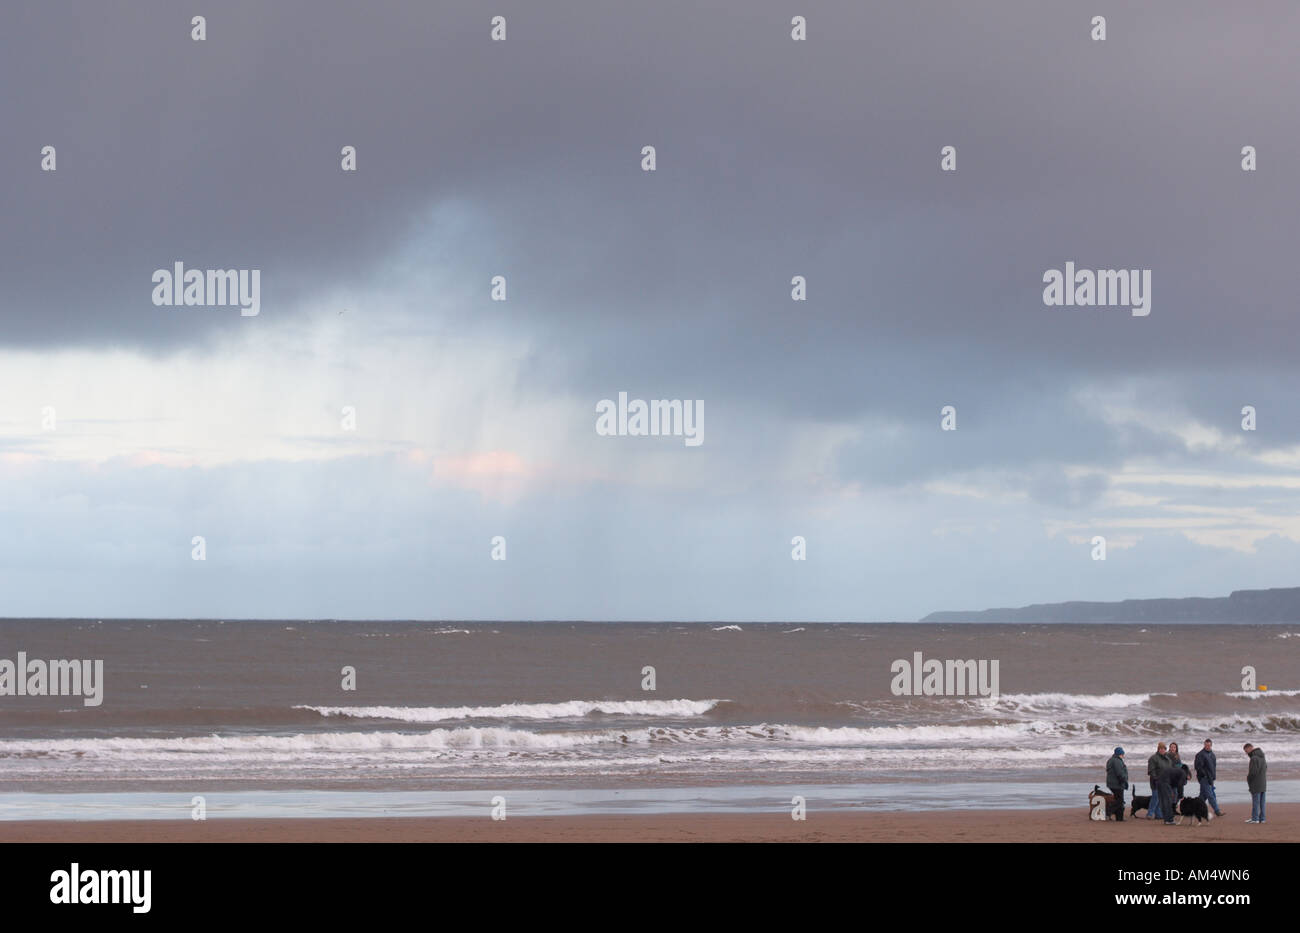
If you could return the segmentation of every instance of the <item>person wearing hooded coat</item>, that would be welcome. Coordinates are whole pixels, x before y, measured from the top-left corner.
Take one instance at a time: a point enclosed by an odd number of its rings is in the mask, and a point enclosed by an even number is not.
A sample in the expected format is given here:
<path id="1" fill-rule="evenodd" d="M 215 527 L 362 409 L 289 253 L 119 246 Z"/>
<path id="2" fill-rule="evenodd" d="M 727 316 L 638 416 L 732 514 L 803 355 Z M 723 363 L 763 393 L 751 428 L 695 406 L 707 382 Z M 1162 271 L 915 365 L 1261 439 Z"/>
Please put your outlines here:
<path id="1" fill-rule="evenodd" d="M 1252 816 L 1245 822 L 1262 824 L 1266 822 L 1265 815 L 1266 772 L 1267 766 L 1263 750 L 1248 743 L 1243 747 L 1249 759 L 1247 782 L 1252 802 Z"/>
<path id="2" fill-rule="evenodd" d="M 1125 753 L 1123 747 L 1116 747 L 1112 756 L 1107 762 L 1106 769 L 1106 785 L 1115 798 L 1113 805 L 1116 821 L 1124 821 L 1124 792 L 1129 786 L 1128 772 L 1123 757 Z"/>
<path id="3" fill-rule="evenodd" d="M 1171 763 L 1166 752 L 1166 746 L 1164 742 L 1159 742 L 1156 752 L 1148 759 L 1147 770 L 1153 806 L 1148 809 L 1147 819 L 1156 819 L 1164 816 L 1160 809 L 1160 798 L 1158 790 L 1158 780 L 1162 772 L 1170 767 Z"/>

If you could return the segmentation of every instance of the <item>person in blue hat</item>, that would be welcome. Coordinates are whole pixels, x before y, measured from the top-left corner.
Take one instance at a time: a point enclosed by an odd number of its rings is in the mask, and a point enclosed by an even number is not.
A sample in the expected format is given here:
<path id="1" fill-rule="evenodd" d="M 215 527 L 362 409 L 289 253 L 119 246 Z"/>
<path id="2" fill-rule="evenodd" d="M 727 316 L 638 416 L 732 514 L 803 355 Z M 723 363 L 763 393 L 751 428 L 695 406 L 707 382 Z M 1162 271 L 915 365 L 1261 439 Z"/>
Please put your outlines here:
<path id="1" fill-rule="evenodd" d="M 1116 747 L 1112 756 L 1108 761 L 1106 767 L 1106 784 L 1109 790 L 1115 796 L 1114 807 L 1116 821 L 1124 821 L 1124 792 L 1129 786 L 1128 771 L 1123 759 L 1125 753 L 1123 747 Z"/>

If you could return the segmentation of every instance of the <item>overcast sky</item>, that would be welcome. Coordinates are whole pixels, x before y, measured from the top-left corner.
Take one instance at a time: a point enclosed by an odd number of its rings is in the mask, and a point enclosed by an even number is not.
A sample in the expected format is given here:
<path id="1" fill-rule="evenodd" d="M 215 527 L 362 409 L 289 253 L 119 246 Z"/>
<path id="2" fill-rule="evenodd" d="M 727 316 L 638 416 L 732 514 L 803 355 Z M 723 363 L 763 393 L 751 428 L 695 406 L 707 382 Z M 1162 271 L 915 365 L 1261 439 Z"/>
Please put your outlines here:
<path id="1" fill-rule="evenodd" d="M 1296 275 L 1300 6 L 1288 2 L 708 3 L 311 3 L 10 4 L 0 37 L 0 528 L 0 615 L 494 619 L 909 620 L 933 611 L 1065 600 L 1201 595 L 1300 582 L 1300 360 Z M 1151 312 L 1044 306 L 1043 273 L 1069 260 L 1086 269 L 1151 269 Z M 260 269 L 261 312 L 153 305 L 151 275 L 179 260 L 189 268 Z M 704 439 L 597 436 L 596 403 L 618 396 L 704 400 Z M 507 41 L 489 41 L 490 13 L 507 17 Z M 792 15 L 808 17 L 808 41 L 790 40 Z M 957 172 L 939 170 L 943 146 L 957 147 Z M 507 277 L 507 301 L 490 300 L 492 276 Z M 793 275 L 806 276 L 808 301 L 791 301 Z M 957 408 L 957 431 L 940 430 L 942 406 Z M 207 16 L 207 40 L 191 40 L 193 14 Z M 1241 171 L 1244 145 L 1257 147 L 1258 171 Z M 1107 561 L 1091 560 L 1093 535 L 1107 536 Z M 357 147 L 357 172 L 340 169 L 344 145 Z M 1256 406 L 1258 430 L 1242 431 L 1242 406 Z M 793 536 L 807 538 L 807 561 L 790 560 Z M 57 171 L 39 170 L 45 145 L 57 148 Z M 657 147 L 657 171 L 640 170 L 645 145 Z M 495 535 L 507 538 L 507 560 L 489 559 Z M 1107 40 L 1090 39 L 1096 14 L 1107 16 Z M 191 560 L 193 536 L 207 539 L 206 561 Z M 355 407 L 356 430 L 341 428 L 342 407 Z"/>

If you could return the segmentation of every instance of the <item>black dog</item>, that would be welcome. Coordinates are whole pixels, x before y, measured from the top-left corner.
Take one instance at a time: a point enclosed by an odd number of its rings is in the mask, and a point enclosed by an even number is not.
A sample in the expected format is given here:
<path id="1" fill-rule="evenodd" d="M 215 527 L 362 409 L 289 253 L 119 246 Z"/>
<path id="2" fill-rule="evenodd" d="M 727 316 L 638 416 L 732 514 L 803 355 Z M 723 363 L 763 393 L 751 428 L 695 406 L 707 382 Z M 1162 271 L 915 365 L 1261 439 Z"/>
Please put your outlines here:
<path id="1" fill-rule="evenodd" d="M 1135 817 L 1137 810 L 1146 810 L 1149 812 L 1150 803 L 1153 797 L 1149 796 L 1141 796 L 1135 795 L 1132 800 L 1132 804 L 1130 814 L 1131 817 Z"/>
<path id="2" fill-rule="evenodd" d="M 1198 797 L 1182 797 L 1178 803 L 1179 816 L 1177 821 L 1180 826 L 1183 817 L 1193 817 L 1198 825 L 1203 822 L 1208 822 L 1212 817 L 1205 799 Z"/>

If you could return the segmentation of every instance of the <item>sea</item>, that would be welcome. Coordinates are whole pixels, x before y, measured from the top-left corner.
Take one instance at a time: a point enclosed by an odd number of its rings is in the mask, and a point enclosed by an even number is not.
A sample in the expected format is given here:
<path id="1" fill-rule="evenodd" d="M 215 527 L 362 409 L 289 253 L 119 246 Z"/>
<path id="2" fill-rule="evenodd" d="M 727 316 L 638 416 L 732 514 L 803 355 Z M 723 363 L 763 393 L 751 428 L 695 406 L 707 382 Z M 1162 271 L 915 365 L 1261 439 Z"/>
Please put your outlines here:
<path id="1" fill-rule="evenodd" d="M 511 815 L 634 812 L 728 811 L 835 808 L 922 809 L 1081 807 L 1115 747 L 1123 746 L 1134 785 L 1145 792 L 1145 762 L 1159 741 L 1177 741 L 1188 765 L 1207 737 L 1215 743 L 1220 801 L 1246 801 L 1244 742 L 1266 750 L 1271 801 L 1300 799 L 1300 624 L 1064 624 L 496 622 L 0 619 L 0 659 L 103 660 L 102 703 L 89 707 L 81 696 L 0 695 L 0 819 L 75 819 L 263 816 L 484 815 L 504 805 Z M 898 662 L 912 662 L 922 659 L 997 662 L 997 696 L 899 696 Z"/>

